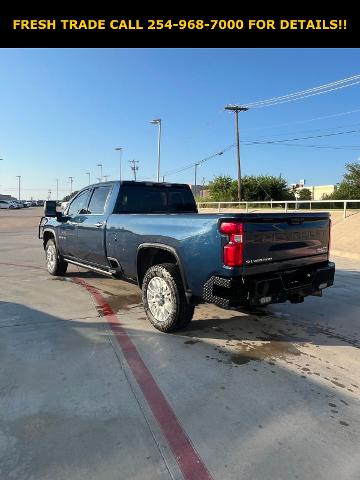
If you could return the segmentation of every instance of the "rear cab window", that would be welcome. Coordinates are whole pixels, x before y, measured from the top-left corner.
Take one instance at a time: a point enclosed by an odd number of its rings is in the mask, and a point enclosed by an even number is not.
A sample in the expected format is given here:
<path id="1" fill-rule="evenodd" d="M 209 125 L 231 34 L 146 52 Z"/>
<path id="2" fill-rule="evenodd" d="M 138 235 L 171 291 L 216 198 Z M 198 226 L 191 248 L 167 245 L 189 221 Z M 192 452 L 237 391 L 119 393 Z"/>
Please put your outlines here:
<path id="1" fill-rule="evenodd" d="M 194 198 L 190 189 L 183 187 L 176 187 L 136 185 L 122 185 L 120 191 L 114 211 L 114 213 L 127 213 L 131 214 L 140 213 L 197 213 L 197 208 Z"/>

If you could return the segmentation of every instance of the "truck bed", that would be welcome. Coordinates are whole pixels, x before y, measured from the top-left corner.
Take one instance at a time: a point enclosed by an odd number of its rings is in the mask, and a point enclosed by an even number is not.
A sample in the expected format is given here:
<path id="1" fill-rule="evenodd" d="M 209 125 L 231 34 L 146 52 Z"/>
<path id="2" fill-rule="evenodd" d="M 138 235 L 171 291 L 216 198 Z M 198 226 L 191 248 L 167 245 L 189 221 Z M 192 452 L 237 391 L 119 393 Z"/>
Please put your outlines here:
<path id="1" fill-rule="evenodd" d="M 136 261 L 138 248 L 142 245 L 163 245 L 174 249 L 177 253 L 191 291 L 196 295 L 202 295 L 202 287 L 209 277 L 215 274 L 227 277 L 234 277 L 244 275 L 255 275 L 261 272 L 284 270 L 328 261 L 329 213 L 281 213 L 197 214 L 111 214 L 107 222 L 106 236 L 107 256 L 122 259 L 122 266 L 127 276 L 136 276 Z M 244 226 L 244 266 L 231 268 L 224 267 L 222 254 L 226 239 L 219 231 L 219 225 L 223 220 L 242 222 Z"/>

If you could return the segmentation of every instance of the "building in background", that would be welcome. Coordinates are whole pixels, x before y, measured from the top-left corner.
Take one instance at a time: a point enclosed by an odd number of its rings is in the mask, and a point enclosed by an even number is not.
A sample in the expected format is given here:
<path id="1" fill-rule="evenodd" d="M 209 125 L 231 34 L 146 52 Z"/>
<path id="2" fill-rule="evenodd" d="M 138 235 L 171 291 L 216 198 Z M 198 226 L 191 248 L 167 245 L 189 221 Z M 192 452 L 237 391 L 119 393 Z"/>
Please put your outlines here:
<path id="1" fill-rule="evenodd" d="M 333 193 L 336 189 L 336 185 L 322 185 L 318 186 L 308 186 L 304 187 L 311 191 L 313 200 L 321 200 L 323 199 L 325 195 L 329 195 Z"/>
<path id="2" fill-rule="evenodd" d="M 209 191 L 206 186 L 200 185 L 196 185 L 196 187 L 195 189 L 195 185 L 190 184 L 189 186 L 190 186 L 192 192 L 195 197 L 205 198 L 209 196 Z"/>
<path id="3" fill-rule="evenodd" d="M 17 199 L 16 198 L 10 195 L 8 195 L 0 194 L 0 200 L 12 201 Z"/>
<path id="4" fill-rule="evenodd" d="M 306 189 L 310 191 L 311 193 L 311 199 L 314 200 L 320 200 L 324 199 L 324 197 L 333 193 L 336 189 L 336 185 L 325 185 L 311 186 L 305 185 L 305 181 L 304 179 L 299 181 L 299 182 L 295 184 L 291 184 L 292 189 L 295 194 L 300 192 L 302 189 Z"/>

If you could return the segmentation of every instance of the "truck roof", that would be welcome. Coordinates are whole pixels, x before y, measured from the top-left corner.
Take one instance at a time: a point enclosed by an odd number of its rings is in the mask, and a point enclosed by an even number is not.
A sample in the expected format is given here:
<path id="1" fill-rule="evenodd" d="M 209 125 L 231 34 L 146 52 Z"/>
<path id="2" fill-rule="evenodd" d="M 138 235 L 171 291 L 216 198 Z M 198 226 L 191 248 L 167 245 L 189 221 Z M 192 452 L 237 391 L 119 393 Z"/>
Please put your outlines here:
<path id="1" fill-rule="evenodd" d="M 188 184 L 175 183 L 163 182 L 139 181 L 124 180 L 122 181 L 116 180 L 118 181 L 113 181 L 101 182 L 90 185 L 83 188 L 93 187 L 101 185 L 109 185 L 118 184 L 126 186 L 139 186 L 160 187 L 164 187 L 171 188 L 169 187 L 184 188 L 190 188 Z"/>

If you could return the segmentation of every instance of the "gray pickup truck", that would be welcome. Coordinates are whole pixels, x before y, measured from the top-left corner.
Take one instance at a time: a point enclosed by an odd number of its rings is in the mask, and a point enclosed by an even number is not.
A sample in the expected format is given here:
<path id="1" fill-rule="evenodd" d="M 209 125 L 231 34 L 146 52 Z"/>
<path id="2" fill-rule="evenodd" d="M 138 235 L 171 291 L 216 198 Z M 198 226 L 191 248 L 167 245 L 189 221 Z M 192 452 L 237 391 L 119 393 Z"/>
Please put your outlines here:
<path id="1" fill-rule="evenodd" d="M 56 202 L 46 202 L 45 213 L 39 227 L 39 234 L 45 248 L 47 269 L 51 275 L 65 275 L 67 267 L 70 263 L 113 277 L 135 280 L 142 290 L 143 303 L 148 319 L 159 330 L 167 332 L 185 327 L 192 318 L 195 306 L 201 302 L 209 302 L 224 307 L 258 306 L 288 301 L 299 304 L 308 295 L 321 296 L 323 289 L 332 285 L 334 280 L 335 266 L 329 259 L 330 218 L 328 213 L 245 213 L 199 214 L 189 185 L 147 182 L 116 181 L 85 186 L 72 200 L 63 213 L 56 212 Z"/>

